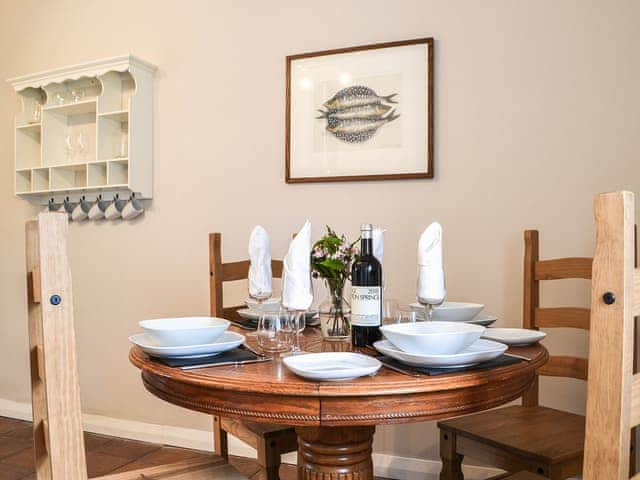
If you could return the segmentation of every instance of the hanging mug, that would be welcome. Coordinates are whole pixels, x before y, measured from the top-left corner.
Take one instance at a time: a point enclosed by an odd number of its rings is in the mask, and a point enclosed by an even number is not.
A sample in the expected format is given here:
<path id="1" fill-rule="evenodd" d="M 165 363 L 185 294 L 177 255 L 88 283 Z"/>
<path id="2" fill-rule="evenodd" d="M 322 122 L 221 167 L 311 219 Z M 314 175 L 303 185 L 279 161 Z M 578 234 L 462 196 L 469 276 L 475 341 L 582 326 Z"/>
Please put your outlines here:
<path id="1" fill-rule="evenodd" d="M 88 218 L 91 220 L 99 220 L 105 218 L 105 212 L 108 207 L 110 202 L 102 200 L 102 195 L 99 195 L 94 203 L 91 207 L 88 213 Z"/>
<path id="2" fill-rule="evenodd" d="M 61 213 L 66 213 L 70 219 L 71 219 L 73 211 L 75 207 L 75 204 L 71 203 L 69 199 L 69 197 L 66 197 L 62 204 L 60 204 L 58 209 L 57 211 Z"/>
<path id="3" fill-rule="evenodd" d="M 122 218 L 126 220 L 130 220 L 138 216 L 144 212 L 144 208 L 141 202 L 135 198 L 135 194 L 132 194 L 129 200 L 126 204 L 122 211 Z"/>
<path id="4" fill-rule="evenodd" d="M 127 201 L 119 199 L 117 193 L 114 199 L 108 207 L 105 212 L 105 218 L 108 220 L 114 220 L 122 217 L 122 211 L 126 205 Z"/>
<path id="5" fill-rule="evenodd" d="M 85 197 L 83 196 L 75 207 L 72 212 L 71 217 L 73 221 L 82 221 L 86 220 L 91 209 L 91 204 L 85 200 Z"/>

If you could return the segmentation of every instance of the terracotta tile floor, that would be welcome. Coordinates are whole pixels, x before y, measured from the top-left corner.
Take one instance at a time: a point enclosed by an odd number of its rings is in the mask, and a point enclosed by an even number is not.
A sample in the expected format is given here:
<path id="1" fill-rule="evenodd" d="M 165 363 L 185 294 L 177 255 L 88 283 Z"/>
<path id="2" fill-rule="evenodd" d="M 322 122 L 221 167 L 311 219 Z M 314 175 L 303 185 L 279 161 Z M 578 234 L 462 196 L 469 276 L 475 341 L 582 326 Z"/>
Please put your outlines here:
<path id="1" fill-rule="evenodd" d="M 85 445 L 87 453 L 88 475 L 92 477 L 178 461 L 209 455 L 205 452 L 164 446 L 89 433 L 85 433 Z M 30 422 L 0 417 L 0 480 L 35 480 L 32 440 L 32 427 Z M 254 480 L 262 480 L 263 475 L 255 461 L 233 456 L 229 461 L 245 475 Z M 292 480 L 296 478 L 295 467 L 285 464 L 281 470 L 281 480 Z"/>

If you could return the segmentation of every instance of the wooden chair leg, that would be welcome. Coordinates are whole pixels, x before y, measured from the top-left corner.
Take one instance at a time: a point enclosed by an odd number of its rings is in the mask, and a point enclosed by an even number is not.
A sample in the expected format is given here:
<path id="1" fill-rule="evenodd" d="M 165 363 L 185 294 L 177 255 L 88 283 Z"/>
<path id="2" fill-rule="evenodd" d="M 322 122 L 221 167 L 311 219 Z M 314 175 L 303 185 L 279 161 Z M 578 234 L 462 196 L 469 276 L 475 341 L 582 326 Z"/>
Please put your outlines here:
<path id="1" fill-rule="evenodd" d="M 440 453 L 442 464 L 442 469 L 440 475 L 440 480 L 464 480 L 464 476 L 462 470 L 462 466 L 463 456 L 457 453 L 456 448 L 456 434 L 448 431 L 440 430 Z"/>
<path id="2" fill-rule="evenodd" d="M 281 453 L 278 447 L 276 439 L 264 438 L 258 444 L 257 454 L 258 462 L 265 471 L 266 475 L 266 480 L 279 480 L 279 470 L 281 463 Z"/>
<path id="3" fill-rule="evenodd" d="M 227 432 L 223 430 L 221 420 L 221 418 L 217 416 L 213 416 L 214 449 L 214 453 L 225 459 L 225 461 L 228 461 L 228 441 Z"/>

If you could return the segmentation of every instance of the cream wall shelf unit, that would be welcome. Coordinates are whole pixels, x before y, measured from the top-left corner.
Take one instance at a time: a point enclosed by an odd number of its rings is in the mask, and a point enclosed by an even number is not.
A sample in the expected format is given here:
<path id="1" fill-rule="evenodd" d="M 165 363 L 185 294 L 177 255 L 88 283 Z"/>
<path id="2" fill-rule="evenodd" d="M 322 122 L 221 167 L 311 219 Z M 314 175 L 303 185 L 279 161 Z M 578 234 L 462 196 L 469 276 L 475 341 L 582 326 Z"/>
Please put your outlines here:
<path id="1" fill-rule="evenodd" d="M 82 196 L 115 195 L 125 198 L 134 193 L 137 198 L 152 199 L 152 156 L 153 80 L 156 69 L 154 65 L 131 55 L 126 55 L 14 78 L 7 80 L 17 92 L 22 107 L 15 120 L 15 194 L 45 205 L 53 196 L 64 196 L 76 201 Z"/>

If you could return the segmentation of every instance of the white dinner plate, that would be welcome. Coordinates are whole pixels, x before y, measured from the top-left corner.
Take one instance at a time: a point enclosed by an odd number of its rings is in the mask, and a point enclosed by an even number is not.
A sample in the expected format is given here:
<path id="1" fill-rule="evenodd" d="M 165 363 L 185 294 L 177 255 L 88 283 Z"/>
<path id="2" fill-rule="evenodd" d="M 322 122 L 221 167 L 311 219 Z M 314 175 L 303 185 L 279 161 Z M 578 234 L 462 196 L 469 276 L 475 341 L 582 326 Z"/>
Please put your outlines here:
<path id="1" fill-rule="evenodd" d="M 299 376 L 309 379 L 319 381 L 336 381 L 351 380 L 360 377 L 376 373 L 382 364 L 376 359 L 370 356 L 351 352 L 324 352 L 289 356 L 282 358 L 286 367 Z"/>
<path id="2" fill-rule="evenodd" d="M 448 368 L 468 366 L 494 359 L 499 356 L 507 350 L 507 345 L 493 341 L 480 339 L 464 350 L 455 354 L 410 354 L 401 350 L 393 345 L 390 341 L 386 340 L 376 341 L 373 346 L 381 353 L 409 365 L 423 367 L 431 367 Z"/>
<path id="3" fill-rule="evenodd" d="M 249 308 L 245 308 L 237 310 L 237 313 L 244 319 L 253 321 L 257 322 L 259 319 L 260 313 L 256 311 Z M 307 325 L 311 326 L 319 323 L 319 319 L 317 318 L 318 312 L 314 310 L 309 310 L 311 311 L 306 312 L 305 320 Z M 283 314 L 283 316 L 287 314 Z"/>
<path id="4" fill-rule="evenodd" d="M 151 336 L 145 333 L 136 334 L 129 337 L 130 341 L 141 348 L 144 352 L 152 356 L 161 357 L 190 357 L 210 355 L 221 353 L 237 347 L 244 343 L 245 337 L 235 332 L 228 331 L 223 334 L 213 343 L 198 345 L 172 346 L 164 346 L 155 341 Z"/>
<path id="5" fill-rule="evenodd" d="M 485 314 L 481 314 L 470 320 L 465 321 L 464 323 L 474 324 L 484 326 L 486 327 L 491 325 L 497 321 L 497 317 L 493 315 Z M 424 314 L 420 314 L 419 312 L 416 312 L 416 319 L 420 321 L 424 321 L 425 319 Z M 437 319 L 433 321 L 438 321 Z"/>
<path id="6" fill-rule="evenodd" d="M 546 337 L 546 333 L 541 331 L 518 328 L 489 328 L 491 329 L 486 329 L 482 337 L 483 338 L 500 342 L 510 346 L 521 346 L 533 344 L 541 340 Z"/>
<path id="7" fill-rule="evenodd" d="M 464 302 L 454 302 L 446 301 L 439 305 L 434 307 L 432 319 L 436 321 L 441 321 L 464 322 L 475 318 L 483 309 L 485 305 L 481 304 Z M 419 315 L 425 316 L 425 307 L 418 303 L 412 303 L 409 307 Z"/>

